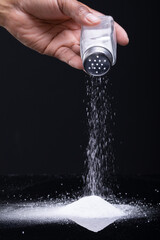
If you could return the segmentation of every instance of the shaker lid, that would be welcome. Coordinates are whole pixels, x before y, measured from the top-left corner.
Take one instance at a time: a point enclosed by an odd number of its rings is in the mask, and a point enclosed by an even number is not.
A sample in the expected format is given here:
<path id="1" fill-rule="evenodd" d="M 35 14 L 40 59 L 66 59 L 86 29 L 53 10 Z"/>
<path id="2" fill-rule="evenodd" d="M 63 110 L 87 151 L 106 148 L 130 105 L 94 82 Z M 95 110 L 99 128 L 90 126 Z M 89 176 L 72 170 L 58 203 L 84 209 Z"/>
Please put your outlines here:
<path id="1" fill-rule="evenodd" d="M 88 48 L 87 52 L 84 57 L 84 61 L 83 63 L 85 71 L 90 75 L 95 76 L 102 76 L 104 75 L 110 70 L 111 66 L 111 56 L 110 52 L 106 49 L 101 48 L 97 47 L 93 47 L 89 49 Z"/>

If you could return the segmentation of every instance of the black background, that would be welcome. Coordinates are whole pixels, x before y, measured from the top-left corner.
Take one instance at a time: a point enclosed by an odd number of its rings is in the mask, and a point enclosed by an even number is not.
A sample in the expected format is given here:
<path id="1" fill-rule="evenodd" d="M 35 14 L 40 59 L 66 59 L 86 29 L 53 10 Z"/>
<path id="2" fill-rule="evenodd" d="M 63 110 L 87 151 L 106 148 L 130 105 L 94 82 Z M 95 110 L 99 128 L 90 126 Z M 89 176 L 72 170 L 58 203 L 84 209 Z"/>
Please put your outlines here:
<path id="1" fill-rule="evenodd" d="M 0 114 L 1 118 L 0 131 L 0 137 L 1 141 L 0 150 L 0 174 L 17 173 L 23 174 L 28 173 L 51 173 L 55 174 L 68 173 L 66 174 L 83 172 L 84 152 L 87 141 L 86 137 L 85 114 L 83 101 L 85 94 L 85 78 L 83 72 L 70 67 L 56 59 L 41 55 L 25 47 L 15 39 L 5 30 L 0 28 Z M 115 143 L 116 167 L 118 172 L 122 174 L 160 174 L 159 160 L 160 156 L 159 150 L 160 146 L 159 137 L 159 55 L 159 20 L 158 1 L 131 0 L 115 1 L 94 0 L 82 1 L 95 9 L 111 16 L 127 30 L 130 40 L 130 44 L 126 47 L 118 47 L 118 58 L 116 64 L 109 74 L 109 78 L 112 83 L 112 94 L 114 97 L 113 107 L 116 114 Z"/>

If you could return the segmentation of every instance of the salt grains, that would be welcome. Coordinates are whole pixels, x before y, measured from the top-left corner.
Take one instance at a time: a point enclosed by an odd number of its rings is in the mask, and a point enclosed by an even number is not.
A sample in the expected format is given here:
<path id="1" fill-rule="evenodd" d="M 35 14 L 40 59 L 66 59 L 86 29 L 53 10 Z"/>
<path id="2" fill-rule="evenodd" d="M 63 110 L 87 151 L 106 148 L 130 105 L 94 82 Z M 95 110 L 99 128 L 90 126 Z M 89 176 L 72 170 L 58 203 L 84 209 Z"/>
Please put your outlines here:
<path id="1" fill-rule="evenodd" d="M 114 172 L 114 156 L 112 148 L 112 143 L 113 139 L 111 129 L 111 125 L 113 124 L 113 120 L 111 120 L 112 115 L 110 97 L 108 91 L 108 79 L 105 77 L 100 77 L 92 78 L 92 77 L 86 81 L 86 86 L 87 98 L 86 109 L 88 125 L 88 144 L 86 154 L 86 163 L 85 161 L 86 169 L 86 173 L 84 177 L 85 189 L 85 195 L 98 195 L 103 196 L 109 186 L 111 181 L 111 177 Z"/>
<path id="2" fill-rule="evenodd" d="M 111 204 L 100 197 L 98 196 L 93 196 L 87 196 L 80 199 L 76 201 L 61 208 L 59 213 L 61 212 L 64 218 L 65 217 L 75 217 L 92 219 L 95 218 L 108 218 L 121 217 L 125 215 L 125 213 L 121 210 L 115 207 Z"/>
<path id="3" fill-rule="evenodd" d="M 64 223 L 69 223 L 71 221 L 91 231 L 96 232 L 100 231 L 117 220 L 121 220 L 129 218 L 145 218 L 149 216 L 149 212 L 146 212 L 146 208 L 142 209 L 138 206 L 122 204 L 115 204 L 113 205 L 109 203 L 102 198 L 92 195 L 94 196 L 87 196 L 68 204 L 63 202 L 63 203 L 54 204 L 53 200 L 51 204 L 50 201 L 44 203 L 40 202 L 17 203 L 5 205 L 0 205 L 0 224 L 3 223 L 12 224 L 12 226 L 17 226 L 17 224 L 22 227 L 35 224 L 43 224 L 63 222 Z M 149 209 L 147 206 L 147 211 Z"/>
<path id="4" fill-rule="evenodd" d="M 123 212 L 123 211 L 115 207 L 100 197 L 98 196 L 93 196 L 95 195 L 91 196 L 84 197 L 72 203 L 60 208 L 57 212 L 58 215 L 71 220 L 78 224 L 78 225 L 82 226 L 87 229 L 94 232 L 97 232 L 103 229 L 118 219 L 122 218 L 127 214 Z"/>

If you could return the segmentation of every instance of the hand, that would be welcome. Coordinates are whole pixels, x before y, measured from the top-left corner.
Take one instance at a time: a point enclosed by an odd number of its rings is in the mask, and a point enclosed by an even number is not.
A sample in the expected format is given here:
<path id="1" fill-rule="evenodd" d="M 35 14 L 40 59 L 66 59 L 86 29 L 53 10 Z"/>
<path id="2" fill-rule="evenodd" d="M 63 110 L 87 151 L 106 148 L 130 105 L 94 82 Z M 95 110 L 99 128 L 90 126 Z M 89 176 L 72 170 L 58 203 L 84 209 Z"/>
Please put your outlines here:
<path id="1" fill-rule="evenodd" d="M 80 56 L 80 37 L 81 25 L 94 25 L 100 22 L 98 16 L 102 14 L 75 0 L 1 0 L 0 5 L 0 24 L 4 27 L 17 39 L 25 45 L 39 52 L 39 53 L 49 55 L 57 58 L 65 62 L 71 66 L 78 69 L 83 69 L 82 62 Z M 126 45 L 129 41 L 126 33 L 124 29 L 119 25 L 115 23 L 116 30 L 117 40 L 120 45 Z"/>

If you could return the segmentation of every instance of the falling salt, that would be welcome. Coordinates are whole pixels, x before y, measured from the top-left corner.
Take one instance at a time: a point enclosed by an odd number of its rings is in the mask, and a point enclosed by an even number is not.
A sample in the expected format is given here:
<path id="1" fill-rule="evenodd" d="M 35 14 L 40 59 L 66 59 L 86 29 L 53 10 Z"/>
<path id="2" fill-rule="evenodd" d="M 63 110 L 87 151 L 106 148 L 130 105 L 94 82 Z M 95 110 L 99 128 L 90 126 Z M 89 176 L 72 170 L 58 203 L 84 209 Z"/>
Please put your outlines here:
<path id="1" fill-rule="evenodd" d="M 113 122 L 112 118 L 110 98 L 108 92 L 108 85 L 107 87 L 108 79 L 105 77 L 96 77 L 88 79 L 86 82 L 87 100 L 86 108 L 88 124 L 88 133 L 89 137 L 87 149 L 86 154 L 86 160 L 85 164 L 87 169 L 86 174 L 84 177 L 85 187 L 85 195 L 98 195 L 102 196 L 104 191 L 104 186 L 109 187 L 110 182 L 112 173 L 114 173 L 114 156 L 112 148 L 112 144 L 113 140 L 112 134 L 110 130 L 110 126 Z"/>

